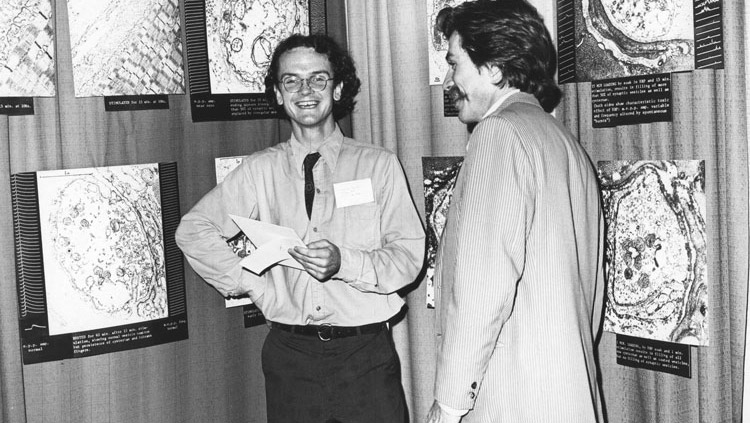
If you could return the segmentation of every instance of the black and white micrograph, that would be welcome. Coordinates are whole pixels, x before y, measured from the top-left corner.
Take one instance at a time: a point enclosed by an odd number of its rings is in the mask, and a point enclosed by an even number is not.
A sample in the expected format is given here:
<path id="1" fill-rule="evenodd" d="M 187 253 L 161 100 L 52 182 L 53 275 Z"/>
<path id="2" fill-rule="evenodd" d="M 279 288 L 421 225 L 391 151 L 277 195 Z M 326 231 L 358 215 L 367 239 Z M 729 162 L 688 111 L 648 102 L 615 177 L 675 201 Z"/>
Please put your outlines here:
<path id="1" fill-rule="evenodd" d="M 280 41 L 295 33 L 309 34 L 309 0 L 207 0 L 205 4 L 205 17 L 211 93 L 216 94 L 249 93 L 261 93 L 265 91 L 264 79 L 273 52 Z"/>
<path id="2" fill-rule="evenodd" d="M 56 95 L 55 76 L 55 57 L 54 20 L 51 0 L 3 0 L 0 4 L 0 97 L 49 97 Z"/>
<path id="3" fill-rule="evenodd" d="M 604 329 L 619 334 L 670 342 L 694 345 L 709 345 L 709 319 L 706 246 L 706 226 L 705 171 L 703 161 L 611 161 L 598 164 L 606 226 L 605 244 L 606 302 Z"/>
<path id="4" fill-rule="evenodd" d="M 75 97 L 105 96 L 181 94 L 185 92 L 179 0 L 68 0 L 68 10 L 75 91 Z"/>
<path id="5" fill-rule="evenodd" d="M 425 282 L 426 286 L 426 302 L 428 308 L 435 308 L 435 297 L 433 279 L 435 271 L 436 257 L 441 237 L 445 224 L 454 186 L 463 162 L 463 157 L 422 157 L 426 220 L 427 224 L 427 266 Z"/>
<path id="6" fill-rule="evenodd" d="M 575 0 L 575 11 L 576 81 L 584 81 L 692 70 L 695 66 L 694 0 Z"/>
<path id="7" fill-rule="evenodd" d="M 158 164 L 37 172 L 46 297 L 49 320 L 49 335 L 73 333 L 159 319 L 168 317 L 167 285 Z"/>

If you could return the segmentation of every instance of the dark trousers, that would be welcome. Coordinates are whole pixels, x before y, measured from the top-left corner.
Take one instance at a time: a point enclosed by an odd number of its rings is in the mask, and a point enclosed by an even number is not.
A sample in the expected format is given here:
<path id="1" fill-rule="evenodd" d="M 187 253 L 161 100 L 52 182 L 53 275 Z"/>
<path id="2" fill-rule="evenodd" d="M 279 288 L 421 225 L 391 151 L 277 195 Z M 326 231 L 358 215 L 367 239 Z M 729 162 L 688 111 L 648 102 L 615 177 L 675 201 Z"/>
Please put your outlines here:
<path id="1" fill-rule="evenodd" d="M 265 341 L 262 353 L 262 367 L 265 375 L 268 423 L 406 423 L 408 420 L 404 394 L 401 383 L 399 362 L 389 330 L 383 330 L 378 333 L 347 337 L 324 342 L 317 337 L 295 334 L 272 328 Z"/>

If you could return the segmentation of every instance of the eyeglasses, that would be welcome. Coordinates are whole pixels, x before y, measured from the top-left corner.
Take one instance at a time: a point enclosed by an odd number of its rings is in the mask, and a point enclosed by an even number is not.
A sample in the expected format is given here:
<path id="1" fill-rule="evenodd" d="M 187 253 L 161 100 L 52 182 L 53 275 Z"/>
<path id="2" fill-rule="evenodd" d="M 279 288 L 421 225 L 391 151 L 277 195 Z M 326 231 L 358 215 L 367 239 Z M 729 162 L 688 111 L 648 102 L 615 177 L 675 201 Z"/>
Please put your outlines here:
<path id="1" fill-rule="evenodd" d="M 307 82 L 308 87 L 313 91 L 322 91 L 326 88 L 328 80 L 329 81 L 334 79 L 330 78 L 323 74 L 312 75 L 310 78 L 300 78 L 292 76 L 284 78 L 281 82 L 281 84 L 288 93 L 294 93 L 299 92 L 302 88 L 303 82 Z"/>

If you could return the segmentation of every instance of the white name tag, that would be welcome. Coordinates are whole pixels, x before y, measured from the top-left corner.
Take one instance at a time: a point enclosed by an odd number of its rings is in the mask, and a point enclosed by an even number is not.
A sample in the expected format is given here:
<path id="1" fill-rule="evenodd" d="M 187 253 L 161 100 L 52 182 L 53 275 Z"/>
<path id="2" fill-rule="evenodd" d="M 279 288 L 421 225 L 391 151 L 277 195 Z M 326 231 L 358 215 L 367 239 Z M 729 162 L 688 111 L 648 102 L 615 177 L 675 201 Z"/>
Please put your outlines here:
<path id="1" fill-rule="evenodd" d="M 372 202 L 374 201 L 374 196 L 370 177 L 369 178 L 345 182 L 337 183 L 333 185 L 336 202 L 336 207 L 340 208 Z"/>

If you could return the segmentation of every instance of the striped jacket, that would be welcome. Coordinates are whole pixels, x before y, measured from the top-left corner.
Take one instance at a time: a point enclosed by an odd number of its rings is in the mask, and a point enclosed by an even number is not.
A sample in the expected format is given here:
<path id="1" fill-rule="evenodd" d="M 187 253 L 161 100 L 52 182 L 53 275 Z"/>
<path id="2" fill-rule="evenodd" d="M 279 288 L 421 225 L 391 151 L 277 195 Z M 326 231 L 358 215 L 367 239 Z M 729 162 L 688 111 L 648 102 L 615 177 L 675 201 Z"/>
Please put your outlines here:
<path id="1" fill-rule="evenodd" d="M 435 399 L 455 409 L 471 409 L 462 422 L 514 422 L 561 422 L 582 423 L 603 421 L 595 358 L 595 338 L 600 327 L 603 300 L 602 245 L 603 224 L 597 180 L 590 159 L 569 131 L 541 108 L 534 97 L 523 92 L 510 96 L 495 112 L 481 121 L 474 129 L 454 191 L 438 254 L 435 282 L 438 355 L 435 388 Z"/>

